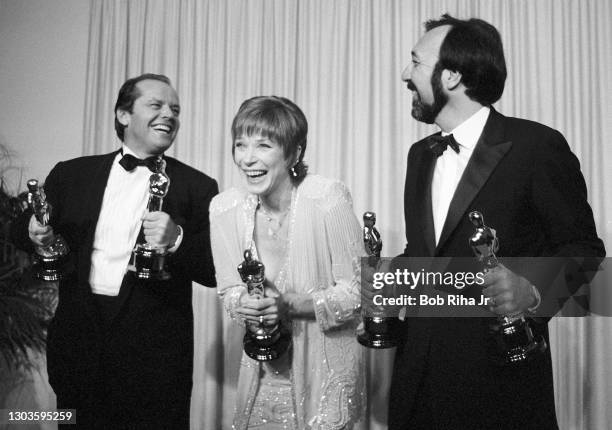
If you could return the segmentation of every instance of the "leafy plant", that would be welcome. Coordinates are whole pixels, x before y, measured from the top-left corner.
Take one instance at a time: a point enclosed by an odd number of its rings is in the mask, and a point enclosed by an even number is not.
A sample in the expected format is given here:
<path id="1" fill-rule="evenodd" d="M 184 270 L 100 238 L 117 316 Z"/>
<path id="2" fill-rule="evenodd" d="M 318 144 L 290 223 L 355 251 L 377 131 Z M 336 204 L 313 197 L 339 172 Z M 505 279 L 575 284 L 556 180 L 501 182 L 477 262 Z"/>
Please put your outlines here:
<path id="1" fill-rule="evenodd" d="M 41 285 L 37 287 L 34 283 L 28 281 L 26 269 L 28 261 L 15 247 L 11 242 L 9 233 L 11 225 L 24 210 L 24 192 L 19 196 L 12 196 L 6 187 L 5 176 L 7 170 L 11 168 L 11 154 L 7 147 L 0 142 L 0 361 L 14 368 L 28 368 L 30 364 L 30 352 L 39 353 L 45 350 L 46 326 L 52 315 L 50 309 L 44 305 L 50 286 Z"/>

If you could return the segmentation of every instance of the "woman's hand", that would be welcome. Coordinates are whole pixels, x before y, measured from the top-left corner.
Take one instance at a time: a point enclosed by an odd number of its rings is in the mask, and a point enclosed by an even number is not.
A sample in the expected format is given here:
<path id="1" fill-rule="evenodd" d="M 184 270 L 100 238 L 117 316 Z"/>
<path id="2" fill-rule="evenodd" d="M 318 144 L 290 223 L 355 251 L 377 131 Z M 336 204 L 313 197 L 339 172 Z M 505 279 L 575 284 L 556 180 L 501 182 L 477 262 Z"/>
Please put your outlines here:
<path id="1" fill-rule="evenodd" d="M 289 306 L 282 294 L 266 279 L 264 282 L 264 291 L 265 297 L 259 298 L 251 296 L 246 293 L 241 296 L 240 301 L 240 306 L 236 309 L 236 313 L 247 322 L 257 324 L 261 324 L 272 327 L 279 323 L 279 321 L 287 316 Z"/>
<path id="2" fill-rule="evenodd" d="M 273 321 L 273 325 L 278 323 L 284 319 L 288 319 L 289 315 L 289 311 L 290 305 L 287 294 L 282 294 L 278 291 L 274 285 L 270 283 L 266 280 L 264 284 L 264 291 L 266 298 L 274 299 L 274 304 L 269 308 L 270 312 L 269 316 L 271 321 Z"/>

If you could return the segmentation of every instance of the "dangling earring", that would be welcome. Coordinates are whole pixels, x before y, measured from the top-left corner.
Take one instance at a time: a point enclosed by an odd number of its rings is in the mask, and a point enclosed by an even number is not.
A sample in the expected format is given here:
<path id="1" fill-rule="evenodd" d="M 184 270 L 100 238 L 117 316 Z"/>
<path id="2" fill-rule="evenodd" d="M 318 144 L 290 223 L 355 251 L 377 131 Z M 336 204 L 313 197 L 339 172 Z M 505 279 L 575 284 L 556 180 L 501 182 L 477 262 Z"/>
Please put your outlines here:
<path id="1" fill-rule="evenodd" d="M 296 166 L 300 163 L 297 163 L 297 164 L 290 168 L 289 171 L 291 176 L 295 178 L 299 177 L 298 176 L 298 172 L 296 170 Z"/>

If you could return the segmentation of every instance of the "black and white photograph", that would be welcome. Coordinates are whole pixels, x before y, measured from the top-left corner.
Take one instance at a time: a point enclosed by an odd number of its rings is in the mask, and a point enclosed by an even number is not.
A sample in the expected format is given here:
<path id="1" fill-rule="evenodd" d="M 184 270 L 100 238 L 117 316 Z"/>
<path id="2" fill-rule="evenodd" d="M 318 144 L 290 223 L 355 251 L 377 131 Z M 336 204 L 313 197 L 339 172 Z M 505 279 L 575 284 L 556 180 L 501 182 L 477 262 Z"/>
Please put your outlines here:
<path id="1" fill-rule="evenodd" d="M 0 0 L 0 98 L 5 104 L 0 117 L 0 430 L 38 429 L 341 430 L 605 430 L 612 424 L 612 268 L 607 258 L 612 240 L 612 79 L 612 3 L 608 0 Z"/>

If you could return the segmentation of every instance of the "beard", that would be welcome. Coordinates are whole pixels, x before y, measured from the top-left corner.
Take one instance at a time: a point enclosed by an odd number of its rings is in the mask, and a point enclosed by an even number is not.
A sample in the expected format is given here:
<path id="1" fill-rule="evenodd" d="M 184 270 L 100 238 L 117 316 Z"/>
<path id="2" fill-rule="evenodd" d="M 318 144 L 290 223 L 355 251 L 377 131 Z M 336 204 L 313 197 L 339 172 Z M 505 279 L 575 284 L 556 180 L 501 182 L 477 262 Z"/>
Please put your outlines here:
<path id="1" fill-rule="evenodd" d="M 422 101 L 420 93 L 412 81 L 408 80 L 408 88 L 416 93 L 413 96 L 412 108 L 411 115 L 417 120 L 429 124 L 433 124 L 436 118 L 444 106 L 446 105 L 448 98 L 442 89 L 441 78 L 442 69 L 436 65 L 431 78 L 431 83 L 434 100 L 432 104 L 428 104 Z"/>

